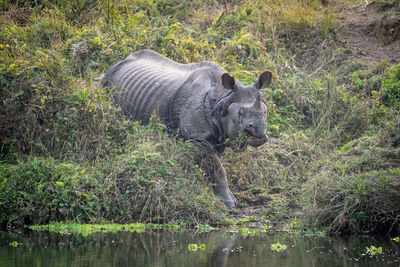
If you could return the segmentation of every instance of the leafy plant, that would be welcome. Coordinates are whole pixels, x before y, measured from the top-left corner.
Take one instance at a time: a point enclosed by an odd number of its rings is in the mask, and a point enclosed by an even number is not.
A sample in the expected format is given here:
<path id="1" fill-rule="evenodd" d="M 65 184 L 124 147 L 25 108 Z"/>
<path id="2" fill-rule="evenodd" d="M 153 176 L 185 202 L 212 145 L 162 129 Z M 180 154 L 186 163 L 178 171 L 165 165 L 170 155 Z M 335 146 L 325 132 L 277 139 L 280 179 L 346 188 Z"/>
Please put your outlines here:
<path id="1" fill-rule="evenodd" d="M 369 256 L 374 256 L 379 255 L 383 253 L 383 251 L 382 247 L 381 247 L 369 246 L 371 247 L 366 247 L 366 252 L 364 253 L 371 255 Z"/>
<path id="2" fill-rule="evenodd" d="M 278 243 L 271 244 L 271 247 L 270 248 L 272 251 L 281 252 L 287 249 L 287 245 L 283 244 L 282 244 L 278 242 Z"/>
<path id="3" fill-rule="evenodd" d="M 16 241 L 12 241 L 9 245 L 13 247 L 16 247 L 20 244 Z"/>

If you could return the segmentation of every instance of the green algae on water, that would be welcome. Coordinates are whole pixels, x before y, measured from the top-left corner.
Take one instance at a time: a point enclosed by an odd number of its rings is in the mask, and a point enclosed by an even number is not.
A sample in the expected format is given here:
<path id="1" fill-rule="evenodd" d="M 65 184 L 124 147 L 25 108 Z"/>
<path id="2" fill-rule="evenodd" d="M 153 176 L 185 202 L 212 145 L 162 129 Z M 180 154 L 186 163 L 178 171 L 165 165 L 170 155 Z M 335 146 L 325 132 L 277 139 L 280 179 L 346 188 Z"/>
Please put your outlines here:
<path id="1" fill-rule="evenodd" d="M 164 227 L 168 227 L 168 225 L 154 224 L 135 223 L 129 224 L 78 224 L 74 223 L 72 224 L 56 223 L 46 225 L 39 225 L 29 226 L 29 229 L 36 231 L 47 231 L 62 234 L 82 234 L 83 236 L 87 236 L 90 234 L 98 232 L 106 233 L 127 232 L 132 232 L 141 233 L 147 230 L 158 229 L 163 229 Z"/>

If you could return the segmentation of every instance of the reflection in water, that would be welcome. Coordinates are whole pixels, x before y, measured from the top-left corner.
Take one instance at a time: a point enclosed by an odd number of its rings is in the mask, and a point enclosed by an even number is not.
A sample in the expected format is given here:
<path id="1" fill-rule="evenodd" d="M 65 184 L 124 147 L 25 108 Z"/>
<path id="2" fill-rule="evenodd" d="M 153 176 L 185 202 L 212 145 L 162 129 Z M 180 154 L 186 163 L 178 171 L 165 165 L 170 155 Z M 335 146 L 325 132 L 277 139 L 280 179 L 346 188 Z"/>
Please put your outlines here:
<path id="1" fill-rule="evenodd" d="M 227 266 L 226 263 L 227 263 L 228 255 L 231 251 L 234 245 L 234 240 L 235 242 L 236 236 L 234 235 L 229 235 L 229 236 L 221 238 L 220 242 L 218 242 L 219 246 L 213 250 L 212 255 L 209 259 L 207 263 L 207 266 L 223 267 Z"/>
<path id="2" fill-rule="evenodd" d="M 166 231 L 154 231 L 139 233 L 120 232 L 116 233 L 97 233 L 84 237 L 80 235 L 63 235 L 41 232 L 33 232 L 25 234 L 0 233 L 0 266 L 188 266 L 192 267 L 197 266 L 303 266 L 399 266 L 400 244 L 392 241 L 387 237 L 380 239 L 367 238 L 361 239 L 334 239 L 310 237 L 301 237 L 293 235 L 282 235 L 262 234 L 254 236 L 243 236 L 239 233 L 230 233 L 222 230 L 208 233 L 194 233 L 187 231 L 179 233 Z M 366 247 L 371 245 L 382 246 L 385 254 L 372 258 L 363 255 Z M 270 250 L 270 245 L 278 242 L 288 245 L 288 249 L 279 253 Z M 189 251 L 188 244 L 205 244 L 206 250 Z M 21 244 L 15 248 L 9 245 L 13 240 Z"/>

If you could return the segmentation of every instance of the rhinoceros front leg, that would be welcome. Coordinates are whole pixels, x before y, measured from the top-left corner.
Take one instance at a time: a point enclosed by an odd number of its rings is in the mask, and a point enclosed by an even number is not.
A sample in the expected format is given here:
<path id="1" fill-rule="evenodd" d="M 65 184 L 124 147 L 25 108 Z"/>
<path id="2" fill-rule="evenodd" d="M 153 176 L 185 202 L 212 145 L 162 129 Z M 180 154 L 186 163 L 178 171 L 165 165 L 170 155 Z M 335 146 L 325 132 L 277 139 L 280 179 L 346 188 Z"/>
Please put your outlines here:
<path id="1" fill-rule="evenodd" d="M 231 208 L 235 207 L 235 199 L 229 187 L 225 168 L 224 168 L 218 155 L 215 151 L 211 151 L 208 149 L 205 154 L 205 156 L 203 159 L 203 165 L 207 171 L 207 173 L 213 185 L 214 194 L 218 196 L 224 203 L 227 207 Z"/>
<path id="2" fill-rule="evenodd" d="M 213 186 L 214 192 L 224 203 L 228 208 L 232 208 L 235 207 L 235 199 L 233 195 L 233 194 L 229 188 L 229 186 L 227 178 L 226 171 L 221 162 L 220 159 L 217 154 L 212 155 L 212 157 L 214 164 L 214 169 L 211 178 L 212 183 L 216 185 Z"/>

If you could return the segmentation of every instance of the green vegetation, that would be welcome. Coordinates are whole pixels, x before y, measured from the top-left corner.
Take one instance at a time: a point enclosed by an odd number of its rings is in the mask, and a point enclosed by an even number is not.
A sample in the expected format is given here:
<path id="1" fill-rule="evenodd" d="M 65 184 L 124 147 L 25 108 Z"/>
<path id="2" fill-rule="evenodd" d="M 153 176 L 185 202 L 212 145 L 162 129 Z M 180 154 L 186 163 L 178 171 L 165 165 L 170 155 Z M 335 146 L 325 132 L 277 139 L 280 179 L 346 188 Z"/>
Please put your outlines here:
<path id="1" fill-rule="evenodd" d="M 196 245 L 198 244 L 189 244 L 188 246 L 188 250 L 191 251 L 198 251 L 196 250 L 205 251 L 206 249 L 206 245 L 204 244 Z"/>
<path id="2" fill-rule="evenodd" d="M 283 244 L 280 244 L 279 242 L 277 243 L 271 244 L 271 247 L 270 247 L 272 251 L 280 252 L 285 250 L 287 249 L 287 245 Z"/>
<path id="3" fill-rule="evenodd" d="M 371 247 L 366 247 L 366 253 L 364 254 L 367 254 L 371 256 L 379 255 L 383 253 L 383 251 L 382 247 L 369 246 Z"/>
<path id="4" fill-rule="evenodd" d="M 75 224 L 53 223 L 48 225 L 40 225 L 30 226 L 29 229 L 36 231 L 47 231 L 62 234 L 60 235 L 71 234 L 80 234 L 85 237 L 90 234 L 99 232 L 106 233 L 113 233 L 122 231 L 125 232 L 134 232 L 141 233 L 147 230 L 155 229 L 172 228 L 168 225 L 152 224 L 137 223 L 131 224 Z"/>
<path id="5" fill-rule="evenodd" d="M 248 208 L 257 206 L 257 216 L 251 214 L 246 222 L 262 221 L 269 225 L 284 220 L 288 229 L 325 229 L 329 231 L 345 233 L 378 232 L 399 232 L 400 178 L 400 65 L 382 61 L 365 63 L 349 57 L 337 31 L 339 11 L 316 0 L 220 1 L 181 1 L 177 3 L 168 0 L 112 1 L 79 0 L 75 1 L 17 1 L 5 0 L 0 2 L 0 224 L 4 229 L 29 224 L 44 224 L 63 221 L 78 223 L 152 223 L 233 224 L 227 216 L 246 214 Z M 147 127 L 126 119 L 112 103 L 110 96 L 94 85 L 94 79 L 114 64 L 134 52 L 145 48 L 155 50 L 178 62 L 188 63 L 206 60 L 217 62 L 245 84 L 252 84 L 261 70 L 270 69 L 275 75 L 272 87 L 264 92 L 264 98 L 269 108 L 270 143 L 256 149 L 252 148 L 241 154 L 229 149 L 224 153 L 223 160 L 240 208 L 229 212 L 214 195 L 198 160 L 199 156 L 192 143 L 167 134 L 162 124 L 155 117 Z M 379 1 L 389 9 L 397 8 L 398 1 Z"/>
<path id="6" fill-rule="evenodd" d="M 97 159 L 93 162 L 69 163 L 49 158 L 28 157 L 25 161 L 14 164 L 2 163 L 0 173 L 3 178 L 0 199 L 3 204 L 0 208 L 1 220 L 13 223 L 23 222 L 40 224 L 62 220 L 69 220 L 82 223 L 87 222 L 97 223 L 105 220 L 119 222 L 125 222 L 139 220 L 145 222 L 170 222 L 184 220 L 190 215 L 205 221 L 219 221 L 222 216 L 216 213 L 221 209 L 221 205 L 204 184 L 202 170 L 195 164 L 193 158 L 196 154 L 190 145 L 184 145 L 182 141 L 174 140 L 163 133 L 163 129 L 159 123 L 152 123 L 147 127 L 140 127 L 134 132 L 130 132 L 131 147 L 124 147 L 127 151 L 111 158 Z M 139 140 L 147 140 L 142 144 Z"/>
<path id="7" fill-rule="evenodd" d="M 16 241 L 14 241 L 9 244 L 9 245 L 13 247 L 16 247 L 20 244 Z"/>

